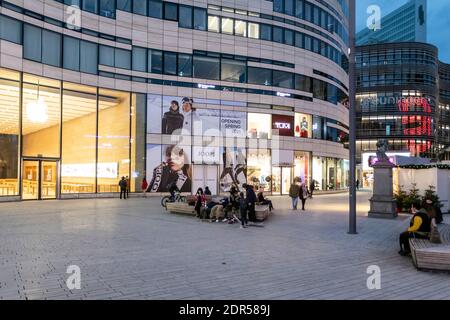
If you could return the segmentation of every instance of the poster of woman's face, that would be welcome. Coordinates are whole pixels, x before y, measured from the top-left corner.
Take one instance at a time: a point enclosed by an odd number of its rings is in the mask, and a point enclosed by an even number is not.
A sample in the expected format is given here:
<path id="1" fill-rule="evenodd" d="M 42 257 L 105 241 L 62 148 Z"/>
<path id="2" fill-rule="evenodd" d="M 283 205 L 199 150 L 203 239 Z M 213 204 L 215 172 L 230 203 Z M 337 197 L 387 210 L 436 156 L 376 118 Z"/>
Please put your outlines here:
<path id="1" fill-rule="evenodd" d="M 190 163 L 191 153 L 191 147 L 187 146 L 171 145 L 162 145 L 164 146 L 148 144 L 147 147 L 147 169 L 148 174 L 147 179 L 149 182 L 149 192 L 168 192 L 171 186 L 174 184 L 183 192 L 191 192 L 192 176 L 192 167 Z"/>

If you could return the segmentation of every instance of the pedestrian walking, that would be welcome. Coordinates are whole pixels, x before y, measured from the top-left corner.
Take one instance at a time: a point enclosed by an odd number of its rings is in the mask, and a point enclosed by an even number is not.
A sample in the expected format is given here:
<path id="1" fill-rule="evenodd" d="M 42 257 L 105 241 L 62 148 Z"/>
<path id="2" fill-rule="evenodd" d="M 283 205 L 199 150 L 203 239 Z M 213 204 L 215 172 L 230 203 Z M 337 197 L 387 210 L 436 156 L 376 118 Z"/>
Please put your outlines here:
<path id="1" fill-rule="evenodd" d="M 311 198 L 313 198 L 313 194 L 315 190 L 315 180 L 313 179 L 311 179 L 309 191 L 310 191 L 309 198 L 313 199 Z"/>
<path id="2" fill-rule="evenodd" d="M 127 182 L 125 177 L 122 177 L 120 181 L 119 182 L 120 194 L 120 198 L 121 200 L 123 195 L 123 199 L 127 200 Z"/>
<path id="3" fill-rule="evenodd" d="M 248 224 L 247 213 L 247 209 L 245 197 L 243 192 L 240 193 L 239 204 L 241 220 L 241 228 L 246 228 Z"/>
<path id="4" fill-rule="evenodd" d="M 297 179 L 293 184 L 291 184 L 289 192 L 289 196 L 290 196 L 292 200 L 292 204 L 293 210 L 297 210 L 297 206 L 299 197 L 300 187 Z"/>
<path id="5" fill-rule="evenodd" d="M 299 197 L 302 203 L 302 210 L 305 211 L 305 207 L 306 201 L 308 197 L 308 191 L 305 183 L 300 179 L 300 184 Z"/>
<path id="6" fill-rule="evenodd" d="M 256 222 L 256 216 L 255 207 L 257 199 L 253 186 L 245 184 L 244 186 L 246 190 L 246 202 L 248 214 L 248 220 L 251 222 Z"/>
<path id="7" fill-rule="evenodd" d="M 358 178 L 356 181 L 356 189 L 359 190 L 360 182 Z"/>
<path id="8" fill-rule="evenodd" d="M 144 196 L 145 198 L 147 194 L 146 193 L 148 187 L 148 183 L 146 177 L 144 177 L 141 185 L 141 189 L 144 194 Z"/>
<path id="9" fill-rule="evenodd" d="M 126 176 L 126 192 L 127 198 L 129 198 L 130 186 L 130 180 L 128 176 Z"/>

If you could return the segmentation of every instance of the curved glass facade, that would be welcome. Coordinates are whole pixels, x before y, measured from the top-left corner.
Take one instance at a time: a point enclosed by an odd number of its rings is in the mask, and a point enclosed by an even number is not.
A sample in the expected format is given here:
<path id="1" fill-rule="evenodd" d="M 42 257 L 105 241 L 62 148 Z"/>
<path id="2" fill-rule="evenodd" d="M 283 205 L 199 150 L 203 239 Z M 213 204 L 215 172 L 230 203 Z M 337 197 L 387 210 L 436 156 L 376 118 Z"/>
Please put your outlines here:
<path id="1" fill-rule="evenodd" d="M 195 192 L 197 187 L 208 185 L 214 193 L 226 192 L 231 185 L 253 184 L 262 190 L 276 194 L 285 194 L 294 178 L 299 177 L 308 182 L 315 180 L 321 190 L 338 190 L 347 188 L 348 96 L 348 76 L 333 48 L 336 40 L 329 35 L 307 36 L 296 29 L 263 23 L 272 14 L 210 5 L 205 8 L 160 1 L 50 1 L 42 2 L 38 0 L 33 10 L 0 0 L 0 28 L 0 109 L 0 200 L 19 199 L 27 200 L 84 197 L 110 195 L 118 191 L 118 179 L 128 176 L 130 192 L 142 192 L 141 185 L 144 176 L 150 184 L 148 192 L 158 194 L 167 192 L 169 184 L 175 183 L 186 193 Z M 83 12 L 79 27 L 74 29 L 73 20 L 64 22 L 56 12 L 67 13 L 67 5 L 78 5 Z M 228 34 L 236 43 L 232 45 L 226 38 L 215 38 L 214 33 Z M 285 55 L 272 54 L 282 48 L 293 53 Z M 90 14 L 100 15 L 100 23 L 93 23 Z M 321 62 L 304 62 L 312 57 Z M 163 25 L 173 22 L 168 31 Z M 244 38 L 250 43 L 237 43 Z"/>

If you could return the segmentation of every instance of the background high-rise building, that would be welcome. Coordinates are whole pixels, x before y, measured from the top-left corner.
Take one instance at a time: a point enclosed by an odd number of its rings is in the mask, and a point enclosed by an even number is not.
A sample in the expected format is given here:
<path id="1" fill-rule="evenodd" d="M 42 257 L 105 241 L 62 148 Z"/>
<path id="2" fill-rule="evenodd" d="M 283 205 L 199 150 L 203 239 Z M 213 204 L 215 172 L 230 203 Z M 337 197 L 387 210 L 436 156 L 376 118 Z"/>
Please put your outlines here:
<path id="1" fill-rule="evenodd" d="M 409 2 L 383 17 L 381 20 L 381 29 L 376 30 L 372 30 L 366 27 L 356 35 L 356 45 L 361 45 L 399 42 L 427 42 L 427 0 L 410 0 Z"/>

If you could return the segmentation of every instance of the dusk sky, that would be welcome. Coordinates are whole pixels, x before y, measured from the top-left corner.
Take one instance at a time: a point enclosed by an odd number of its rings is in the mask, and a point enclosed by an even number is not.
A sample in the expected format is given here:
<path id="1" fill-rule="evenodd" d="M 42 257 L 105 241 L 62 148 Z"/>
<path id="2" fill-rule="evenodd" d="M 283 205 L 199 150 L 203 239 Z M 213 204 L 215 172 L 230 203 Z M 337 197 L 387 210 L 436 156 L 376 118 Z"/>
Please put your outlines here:
<path id="1" fill-rule="evenodd" d="M 427 41 L 439 48 L 439 57 L 442 62 L 450 63 L 450 0 L 428 0 Z M 357 12 L 356 16 L 357 20 L 357 29 L 358 31 L 365 27 L 368 16 L 366 12 L 368 6 L 374 4 L 380 6 L 383 17 L 400 6 L 408 2 L 408 0 L 356 0 L 357 8 Z"/>

